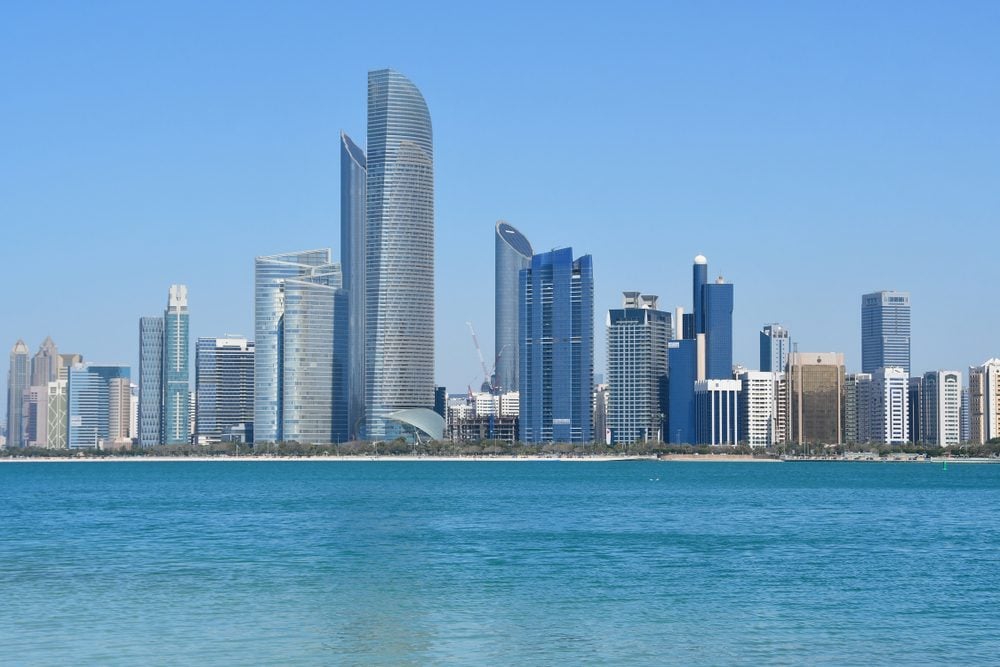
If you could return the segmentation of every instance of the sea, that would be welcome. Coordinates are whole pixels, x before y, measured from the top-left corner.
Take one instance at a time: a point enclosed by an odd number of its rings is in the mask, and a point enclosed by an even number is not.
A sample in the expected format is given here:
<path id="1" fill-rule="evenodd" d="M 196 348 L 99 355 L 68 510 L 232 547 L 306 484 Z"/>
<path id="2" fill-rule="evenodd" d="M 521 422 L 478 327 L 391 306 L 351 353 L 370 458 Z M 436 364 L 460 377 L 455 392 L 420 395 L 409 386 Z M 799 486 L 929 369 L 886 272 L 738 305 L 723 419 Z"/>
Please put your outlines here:
<path id="1" fill-rule="evenodd" d="M 0 665 L 1000 665 L 1000 465 L 905 463 L 793 463 L 393 461 L 48 462 L 0 464 Z"/>

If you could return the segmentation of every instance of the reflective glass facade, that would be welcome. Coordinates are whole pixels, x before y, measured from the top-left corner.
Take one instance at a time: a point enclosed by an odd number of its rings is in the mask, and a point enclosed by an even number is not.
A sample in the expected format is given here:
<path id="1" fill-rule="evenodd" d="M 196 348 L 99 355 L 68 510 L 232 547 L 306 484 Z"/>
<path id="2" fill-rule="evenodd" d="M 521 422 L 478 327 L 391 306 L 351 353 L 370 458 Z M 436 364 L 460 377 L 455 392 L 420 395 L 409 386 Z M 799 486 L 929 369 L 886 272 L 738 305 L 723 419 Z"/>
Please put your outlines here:
<path id="1" fill-rule="evenodd" d="M 196 418 L 195 433 L 198 438 L 219 441 L 232 427 L 253 422 L 254 343 L 243 338 L 198 338 L 196 346 Z"/>
<path id="2" fill-rule="evenodd" d="M 529 443 L 567 442 L 586 443 L 593 441 L 591 404 L 593 384 L 593 278 L 592 261 L 589 255 L 572 260 L 572 249 L 566 248 L 532 256 L 531 266 L 521 272 L 519 282 L 520 372 L 520 428 L 522 441 Z"/>
<path id="3" fill-rule="evenodd" d="M 161 444 L 161 418 L 163 394 L 162 389 L 164 326 L 164 317 L 141 317 L 140 321 L 139 342 L 140 351 L 139 366 L 139 429 L 138 438 L 140 446 L 147 447 Z"/>
<path id="4" fill-rule="evenodd" d="M 694 444 L 696 437 L 694 387 L 697 377 L 697 345 L 694 339 L 672 340 L 668 345 L 669 370 L 668 393 L 668 409 L 667 430 L 669 442 L 673 444 Z"/>
<path id="5" fill-rule="evenodd" d="M 347 294 L 346 313 L 348 332 L 347 338 L 346 381 L 348 396 L 347 417 L 350 438 L 358 438 L 364 413 L 365 325 L 365 302 L 366 210 L 366 195 L 367 161 L 364 152 L 345 134 L 341 132 L 341 262 L 343 277 L 343 286 Z"/>
<path id="6" fill-rule="evenodd" d="M 190 430 L 190 395 L 189 346 L 189 320 L 186 285 L 172 285 L 169 290 L 168 303 L 164 318 L 163 361 L 163 409 L 161 423 L 163 444 L 183 444 L 189 442 Z"/>
<path id="7" fill-rule="evenodd" d="M 72 449 L 83 448 L 95 448 L 102 445 L 110 439 L 110 405 L 112 390 L 112 381 L 119 378 L 127 380 L 130 378 L 130 368 L 126 366 L 77 365 L 69 369 L 67 390 L 68 434 L 68 447 Z"/>
<path id="8" fill-rule="evenodd" d="M 790 338 L 787 329 L 778 324 L 769 324 L 764 326 L 759 335 L 760 357 L 759 355 L 760 371 L 765 372 L 784 372 L 787 360 L 787 356 L 790 351 Z"/>
<path id="9" fill-rule="evenodd" d="M 907 292 L 882 291 L 863 295 L 862 300 L 861 327 L 862 333 L 862 371 L 871 373 L 882 367 L 902 367 L 909 375 L 910 369 L 910 343 L 911 325 L 910 298 Z"/>
<path id="10" fill-rule="evenodd" d="M 401 424 L 387 417 L 395 410 L 420 407 L 432 409 L 434 402 L 434 227 L 432 126 L 427 106 L 419 90 L 403 75 L 389 69 L 369 72 L 367 159 L 365 354 L 365 436 L 370 439 L 390 439 L 405 434 Z"/>
<path id="11" fill-rule="evenodd" d="M 518 340 L 519 324 L 518 295 L 520 271 L 531 266 L 532 248 L 526 237 L 507 222 L 497 221 L 495 229 L 495 384 L 501 392 L 517 391 L 519 384 L 519 361 Z"/>
<path id="12" fill-rule="evenodd" d="M 702 299 L 704 330 L 706 337 L 706 372 L 705 379 L 731 379 L 733 375 L 733 361 L 732 318 L 734 297 L 732 284 L 718 282 L 704 285 L 702 289 Z"/>
<path id="13" fill-rule="evenodd" d="M 29 385 L 29 375 L 30 367 L 28 346 L 20 339 L 11 350 L 8 380 L 7 427 L 7 447 L 25 447 L 22 419 L 23 411 L 23 392 Z"/>

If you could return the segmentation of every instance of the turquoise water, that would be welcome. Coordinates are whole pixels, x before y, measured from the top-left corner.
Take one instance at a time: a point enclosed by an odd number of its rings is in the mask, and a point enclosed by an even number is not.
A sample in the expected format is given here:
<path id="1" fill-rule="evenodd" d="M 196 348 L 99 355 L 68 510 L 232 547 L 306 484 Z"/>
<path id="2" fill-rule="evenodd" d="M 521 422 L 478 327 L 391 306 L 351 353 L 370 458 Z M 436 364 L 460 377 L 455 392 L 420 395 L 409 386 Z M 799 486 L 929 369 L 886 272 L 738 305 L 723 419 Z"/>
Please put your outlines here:
<path id="1" fill-rule="evenodd" d="M 1000 465 L 800 463 L 342 462 L 245 462 L 40 463 L 0 464 L 0 665 L 442 664 L 998 664 L 1000 657 Z"/>

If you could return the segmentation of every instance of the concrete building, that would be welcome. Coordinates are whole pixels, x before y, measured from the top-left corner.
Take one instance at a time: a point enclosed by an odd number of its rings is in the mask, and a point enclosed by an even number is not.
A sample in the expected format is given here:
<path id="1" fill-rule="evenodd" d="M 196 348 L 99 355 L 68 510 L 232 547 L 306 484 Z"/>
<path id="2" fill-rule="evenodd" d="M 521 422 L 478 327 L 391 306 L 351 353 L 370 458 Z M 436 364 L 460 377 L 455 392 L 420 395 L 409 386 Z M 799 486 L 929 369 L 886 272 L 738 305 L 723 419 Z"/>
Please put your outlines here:
<path id="1" fill-rule="evenodd" d="M 139 323 L 139 429 L 137 434 L 139 445 L 144 448 L 161 444 L 162 428 L 161 422 L 162 418 L 163 390 L 162 379 L 163 371 L 164 319 L 161 315 L 153 317 L 141 317 Z"/>
<path id="2" fill-rule="evenodd" d="M 59 376 L 59 370 L 62 365 L 62 359 L 55 344 L 50 337 L 46 337 L 31 362 L 31 375 L 30 384 L 34 387 L 44 387 L 50 382 L 57 380 Z"/>
<path id="3" fill-rule="evenodd" d="M 789 355 L 787 382 L 788 421 L 789 425 L 787 441 L 796 445 L 837 444 L 842 443 L 842 395 L 845 375 L 844 366 L 844 355 L 840 353 L 802 353 L 794 352 Z"/>
<path id="4" fill-rule="evenodd" d="M 864 444 L 872 441 L 871 417 L 872 413 L 872 373 L 856 373 L 845 376 L 844 393 L 842 401 L 843 411 L 843 442 L 851 444 Z"/>
<path id="5" fill-rule="evenodd" d="M 32 386 L 25 389 L 23 393 L 22 418 L 22 431 L 26 447 L 47 447 L 47 409 L 48 401 L 47 386 Z"/>
<path id="6" fill-rule="evenodd" d="M 979 366 L 969 367 L 970 443 L 983 444 L 995 438 L 1000 438 L 1000 359 L 992 358 Z"/>
<path id="7" fill-rule="evenodd" d="M 910 441 L 909 430 L 909 404 L 908 395 L 909 377 L 907 371 L 900 367 L 878 368 L 872 375 L 873 410 L 872 415 L 872 437 L 874 442 L 893 445 L 904 444 Z"/>
<path id="8" fill-rule="evenodd" d="M 957 371 L 938 370 L 924 373 L 921 395 L 921 442 L 944 447 L 962 443 L 961 422 L 962 400 L 962 374 Z"/>
<path id="9" fill-rule="evenodd" d="M 108 381 L 109 398 L 108 403 L 108 432 L 106 447 L 116 449 L 126 449 L 131 447 L 132 441 L 132 435 L 130 431 L 132 420 L 131 416 L 132 400 L 131 382 L 129 377 L 115 377 Z"/>
<path id="10" fill-rule="evenodd" d="M 46 444 L 49 448 L 64 449 L 68 447 L 68 406 L 67 402 L 68 396 L 68 379 L 59 379 L 47 384 L 46 429 Z"/>
<path id="11" fill-rule="evenodd" d="M 663 441 L 662 428 L 667 409 L 666 400 L 668 363 L 667 356 L 667 344 L 671 337 L 671 314 L 657 309 L 657 297 L 653 295 L 642 295 L 638 292 L 624 292 L 623 308 L 609 310 L 606 320 L 607 332 L 607 352 L 609 400 L 607 420 L 613 445 L 641 441 Z"/>
<path id="12" fill-rule="evenodd" d="M 737 379 L 740 383 L 738 422 L 740 426 L 740 441 L 752 447 L 768 447 L 784 439 L 784 414 L 781 388 L 784 381 L 784 373 L 744 370 L 737 375 Z"/>
<path id="13" fill-rule="evenodd" d="M 880 291 L 863 295 L 861 317 L 862 359 L 862 372 L 873 373 L 879 368 L 888 367 L 900 367 L 910 374 L 910 339 L 911 327 L 910 296 L 908 292 Z"/>

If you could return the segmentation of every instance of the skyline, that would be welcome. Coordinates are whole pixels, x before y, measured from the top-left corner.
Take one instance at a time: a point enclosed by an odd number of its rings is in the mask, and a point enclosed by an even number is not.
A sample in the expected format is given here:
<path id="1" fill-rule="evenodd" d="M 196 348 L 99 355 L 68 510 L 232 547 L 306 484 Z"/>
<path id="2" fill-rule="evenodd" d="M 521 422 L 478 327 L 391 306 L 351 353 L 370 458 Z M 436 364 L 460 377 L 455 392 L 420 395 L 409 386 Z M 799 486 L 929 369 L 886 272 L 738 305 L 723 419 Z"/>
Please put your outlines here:
<path id="1" fill-rule="evenodd" d="M 545 50 L 541 37 L 562 17 L 538 9 L 518 37 L 527 52 L 495 54 L 478 44 L 511 29 L 514 19 L 487 14 L 481 30 L 416 56 L 402 28 L 415 12 L 404 9 L 387 30 L 401 41 L 374 55 L 347 34 L 338 46 L 323 43 L 333 11 L 315 7 L 284 11 L 253 5 L 217 48 L 200 42 L 228 12 L 218 8 L 66 9 L 61 14 L 20 7 L 1 30 L 0 55 L 25 67 L 2 75 L 19 94 L 0 113 L 7 132 L 0 160 L 0 212 L 9 236 L 1 255 L 9 276 L 21 279 L 0 329 L 7 350 L 22 337 L 33 354 L 45 336 L 92 362 L 138 367 L 137 318 L 159 312 L 165 287 L 180 282 L 190 287 L 191 339 L 235 333 L 252 336 L 254 257 L 327 246 L 339 257 L 339 132 L 364 137 L 364 77 L 372 69 L 391 64 L 421 88 L 435 116 L 436 382 L 456 392 L 482 380 L 466 321 L 474 322 L 484 350 L 491 350 L 493 225 L 502 218 L 524 233 L 538 253 L 564 246 L 595 257 L 595 372 L 606 371 L 604 316 L 630 288 L 658 295 L 663 309 L 689 308 L 690 257 L 702 252 L 735 287 L 734 362 L 756 368 L 759 328 L 780 322 L 803 351 L 845 352 L 848 370 L 860 370 L 860 295 L 883 289 L 912 294 L 913 374 L 940 368 L 963 371 L 998 354 L 990 334 L 1000 317 L 982 306 L 997 229 L 1000 131 L 990 117 L 998 102 L 998 46 L 987 40 L 997 7 L 968 4 L 962 16 L 926 5 L 898 16 L 891 8 L 822 9 L 784 8 L 773 27 L 774 5 L 730 9 L 721 24 L 696 9 L 645 10 L 634 23 L 594 11 L 566 19 L 563 53 Z M 606 45 L 619 53 L 587 53 L 590 43 L 608 24 L 621 32 Z M 106 21 L 119 29 L 98 44 L 87 32 Z M 456 37 L 455 24 L 442 21 L 442 43 Z M 148 22 L 163 26 L 145 33 L 127 29 Z M 468 58 L 456 63 L 451 52 L 467 47 Z M 829 38 L 808 44 L 822 27 Z"/>

